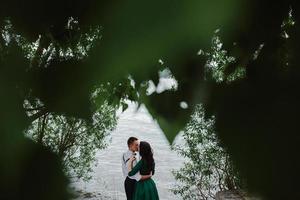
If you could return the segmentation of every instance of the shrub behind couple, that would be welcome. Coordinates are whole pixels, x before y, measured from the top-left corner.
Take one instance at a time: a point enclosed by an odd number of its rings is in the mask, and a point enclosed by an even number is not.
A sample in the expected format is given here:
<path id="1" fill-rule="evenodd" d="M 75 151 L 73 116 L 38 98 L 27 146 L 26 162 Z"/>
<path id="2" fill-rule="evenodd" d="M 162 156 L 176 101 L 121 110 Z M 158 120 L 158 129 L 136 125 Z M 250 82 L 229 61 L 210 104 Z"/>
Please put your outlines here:
<path id="1" fill-rule="evenodd" d="M 122 166 L 123 174 L 126 178 L 124 183 L 127 200 L 159 200 L 157 189 L 155 183 L 151 178 L 155 172 L 155 164 L 153 156 L 153 152 L 151 147 L 149 143 L 144 141 L 139 142 L 138 138 L 130 137 L 127 142 L 128 149 L 122 156 Z M 140 160 L 136 152 L 138 151 L 141 158 Z"/>

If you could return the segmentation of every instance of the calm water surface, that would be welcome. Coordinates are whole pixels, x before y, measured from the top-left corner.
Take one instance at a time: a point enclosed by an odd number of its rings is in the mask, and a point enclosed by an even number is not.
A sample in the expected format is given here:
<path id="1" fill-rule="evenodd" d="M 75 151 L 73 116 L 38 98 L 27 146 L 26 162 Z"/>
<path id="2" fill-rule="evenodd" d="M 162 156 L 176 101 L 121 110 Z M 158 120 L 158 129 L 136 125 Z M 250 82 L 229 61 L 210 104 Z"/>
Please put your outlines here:
<path id="1" fill-rule="evenodd" d="M 170 150 L 170 146 L 166 138 L 156 122 L 149 114 L 145 107 L 141 106 L 137 111 L 137 104 L 130 104 L 129 108 L 124 112 L 119 114 L 119 118 L 117 127 L 111 134 L 111 141 L 108 147 L 104 150 L 97 152 L 98 165 L 94 167 L 93 179 L 86 183 L 80 180 L 75 181 L 74 185 L 78 191 L 81 191 L 81 195 L 78 199 L 102 199 L 125 200 L 124 182 L 124 178 L 122 174 L 121 163 L 121 158 L 122 154 L 127 148 L 127 144 L 126 144 L 128 137 L 133 136 L 137 137 L 141 140 L 146 140 L 151 144 L 154 150 L 154 155 L 156 163 L 156 174 L 152 177 L 157 186 L 160 197 L 161 200 L 176 200 L 180 198 L 173 195 L 170 189 L 173 185 L 175 180 L 171 173 L 171 169 L 178 169 L 183 163 L 183 158 L 179 156 L 174 152 Z M 181 143 L 182 139 L 178 138 L 174 141 L 177 143 Z"/>

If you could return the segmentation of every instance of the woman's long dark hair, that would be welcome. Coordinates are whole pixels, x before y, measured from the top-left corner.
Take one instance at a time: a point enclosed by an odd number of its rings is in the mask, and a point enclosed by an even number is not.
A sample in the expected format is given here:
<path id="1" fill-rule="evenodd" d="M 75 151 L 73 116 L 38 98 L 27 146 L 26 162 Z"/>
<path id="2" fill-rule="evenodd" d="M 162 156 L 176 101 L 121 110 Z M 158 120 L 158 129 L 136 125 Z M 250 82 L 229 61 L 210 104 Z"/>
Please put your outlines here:
<path id="1" fill-rule="evenodd" d="M 154 174 L 154 167 L 155 165 L 153 156 L 153 152 L 151 147 L 149 143 L 145 141 L 141 141 L 140 143 L 139 150 L 140 155 L 142 158 L 146 163 L 148 169 Z"/>

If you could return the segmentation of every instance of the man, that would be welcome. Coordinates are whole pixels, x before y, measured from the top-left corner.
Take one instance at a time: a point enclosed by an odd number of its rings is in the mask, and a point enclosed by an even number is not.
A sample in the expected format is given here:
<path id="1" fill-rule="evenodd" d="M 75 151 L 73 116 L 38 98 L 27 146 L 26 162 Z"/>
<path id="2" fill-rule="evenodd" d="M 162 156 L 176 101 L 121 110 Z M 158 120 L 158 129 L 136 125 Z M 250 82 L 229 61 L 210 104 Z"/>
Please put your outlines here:
<path id="1" fill-rule="evenodd" d="M 145 180 L 146 179 L 151 178 L 152 174 L 148 175 L 142 176 L 138 173 L 133 176 L 128 177 L 128 169 L 129 159 L 133 156 L 137 157 L 136 154 L 136 152 L 138 152 L 139 141 L 138 140 L 136 137 L 130 137 L 127 142 L 128 148 L 128 150 L 122 154 L 122 169 L 124 177 L 126 177 L 124 184 L 127 200 L 132 200 L 133 198 L 134 191 L 136 182 L 141 180 Z M 137 159 L 135 159 L 133 163 L 133 166 L 135 166 L 137 162 Z"/>

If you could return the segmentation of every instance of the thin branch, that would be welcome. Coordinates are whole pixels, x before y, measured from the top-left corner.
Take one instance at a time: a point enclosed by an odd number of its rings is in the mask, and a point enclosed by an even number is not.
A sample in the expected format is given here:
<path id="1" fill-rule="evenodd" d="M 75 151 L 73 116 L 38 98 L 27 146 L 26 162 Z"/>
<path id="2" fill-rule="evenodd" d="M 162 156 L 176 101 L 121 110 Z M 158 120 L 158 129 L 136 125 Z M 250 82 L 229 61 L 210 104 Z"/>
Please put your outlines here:
<path id="1" fill-rule="evenodd" d="M 39 106 L 41 107 L 29 108 L 25 108 L 25 110 L 26 112 L 31 111 L 42 110 L 46 108 L 43 106 Z"/>
<path id="2" fill-rule="evenodd" d="M 42 144 L 43 139 L 45 132 L 46 123 L 47 117 L 49 113 L 48 113 L 44 115 L 43 118 L 42 125 L 39 136 L 38 141 L 38 143 Z"/>
<path id="3" fill-rule="evenodd" d="M 32 122 L 39 118 L 48 113 L 48 110 L 45 108 L 43 109 L 38 112 L 34 114 L 29 117 L 29 120 Z"/>

